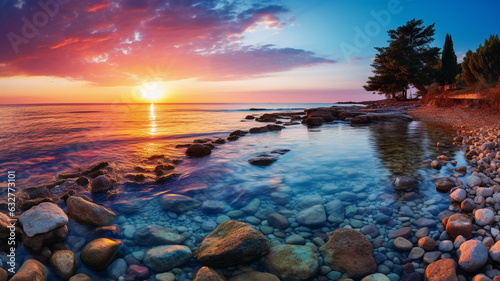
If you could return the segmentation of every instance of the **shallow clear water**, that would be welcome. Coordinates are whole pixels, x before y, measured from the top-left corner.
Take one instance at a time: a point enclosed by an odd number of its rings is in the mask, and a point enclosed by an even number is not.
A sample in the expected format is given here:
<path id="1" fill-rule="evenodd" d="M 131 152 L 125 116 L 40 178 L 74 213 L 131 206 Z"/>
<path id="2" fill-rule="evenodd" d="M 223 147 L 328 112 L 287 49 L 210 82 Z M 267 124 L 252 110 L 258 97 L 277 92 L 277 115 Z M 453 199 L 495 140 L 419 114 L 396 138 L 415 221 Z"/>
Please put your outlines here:
<path id="1" fill-rule="evenodd" d="M 380 239 L 392 230 L 405 226 L 420 217 L 437 219 L 437 214 L 449 206 L 447 197 L 436 192 L 431 180 L 452 169 L 449 165 L 438 171 L 429 168 L 422 162 L 444 153 L 452 157 L 456 152 L 436 149 L 436 142 L 451 143 L 451 128 L 419 122 L 392 124 L 387 123 L 353 127 L 343 122 L 335 122 L 314 128 L 308 128 L 302 125 L 289 126 L 283 131 L 249 135 L 215 148 L 211 156 L 199 159 L 184 158 L 185 148 L 175 148 L 176 144 L 188 143 L 197 137 L 226 138 L 231 131 L 266 125 L 252 120 L 243 120 L 246 115 L 273 112 L 279 109 L 304 108 L 330 105 L 306 104 L 257 104 L 159 105 L 90 105 L 0 106 L 1 144 L 0 173 L 5 175 L 7 170 L 17 170 L 20 188 L 44 183 L 54 178 L 58 173 L 74 171 L 99 161 L 111 161 L 121 181 L 115 192 L 107 196 L 95 196 L 94 200 L 114 210 L 116 201 L 140 203 L 141 209 L 133 215 L 118 214 L 117 224 L 122 230 L 150 225 L 165 226 L 188 237 L 185 244 L 193 249 L 209 231 L 207 225 L 225 220 L 227 212 L 240 209 L 257 197 L 261 202 L 259 210 L 269 209 L 288 215 L 293 228 L 283 231 L 285 236 L 299 232 L 309 243 L 315 233 L 328 233 L 338 228 L 348 226 L 359 230 L 369 223 L 380 229 Z M 317 228 L 300 227 L 296 222 L 297 204 L 312 195 L 319 195 L 326 203 L 339 198 L 345 209 L 345 218 L 338 222 L 329 222 Z M 122 176 L 137 166 L 153 169 L 155 163 L 144 161 L 150 156 L 159 154 L 184 160 L 175 169 L 182 176 L 163 185 L 141 184 L 133 183 Z M 186 194 L 200 201 L 217 200 L 225 203 L 225 209 L 215 214 L 203 212 L 200 208 L 182 215 L 164 212 L 160 206 L 156 197 L 166 193 Z M 377 262 L 384 265 L 390 259 L 390 273 L 400 274 L 404 256 L 390 247 L 390 242 L 386 241 L 374 250 L 379 256 Z M 422 183 L 413 195 L 394 191 L 391 181 L 401 175 L 417 177 Z M 269 167 L 250 166 L 247 159 L 276 149 L 291 149 Z M 146 248 L 134 245 L 132 240 L 125 239 L 124 252 L 139 259 Z M 176 278 L 187 281 L 199 266 L 192 260 Z M 237 218 L 258 228 L 267 224 L 266 219 L 257 219 L 254 214 Z M 278 204 L 270 197 L 274 191 L 289 195 L 290 201 L 286 204 Z M 379 223 L 376 216 L 389 210 L 392 218 L 391 223 Z M 70 224 L 70 238 L 84 236 L 79 228 Z M 106 272 L 97 274 L 81 266 L 80 271 L 99 276 L 104 280 L 111 280 Z M 249 111 L 248 108 L 268 108 L 270 111 Z M 400 211 L 403 206 L 409 207 L 411 214 Z M 285 242 L 272 233 L 267 237 Z M 459 164 L 463 164 L 461 152 L 457 152 Z M 434 227 L 430 235 L 439 235 Z M 257 262 L 253 267 L 260 269 Z"/>

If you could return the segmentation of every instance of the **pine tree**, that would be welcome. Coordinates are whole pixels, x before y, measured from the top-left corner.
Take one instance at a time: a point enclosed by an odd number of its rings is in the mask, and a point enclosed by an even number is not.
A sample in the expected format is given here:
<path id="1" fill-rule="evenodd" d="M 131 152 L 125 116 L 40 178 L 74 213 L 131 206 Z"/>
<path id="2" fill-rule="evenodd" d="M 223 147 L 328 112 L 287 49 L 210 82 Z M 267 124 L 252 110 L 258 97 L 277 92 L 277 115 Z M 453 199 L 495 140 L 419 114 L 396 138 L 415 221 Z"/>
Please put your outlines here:
<path id="1" fill-rule="evenodd" d="M 459 71 L 457 62 L 457 58 L 453 47 L 453 43 L 451 35 L 447 34 L 446 35 L 445 41 L 444 45 L 441 58 L 441 77 L 440 81 L 442 85 L 447 85 L 455 83 L 455 78 Z"/>
<path id="2" fill-rule="evenodd" d="M 474 53 L 470 49 L 464 58 L 464 62 L 462 63 L 463 77 L 468 85 L 473 85 L 480 83 L 485 86 L 494 86 L 499 82 L 500 76 L 500 40 L 498 35 L 492 35 L 487 39 L 485 40 L 484 45 L 480 45 Z"/>
<path id="3" fill-rule="evenodd" d="M 434 24 L 424 27 L 422 20 L 413 19 L 395 30 L 388 30 L 389 39 L 389 47 L 383 48 L 375 48 L 378 52 L 372 65 L 374 76 L 370 77 L 363 89 L 369 91 L 373 91 L 394 97 L 398 95 L 393 91 L 398 91 L 402 98 L 406 100 L 406 90 L 411 86 L 417 88 L 421 94 L 425 94 L 427 86 L 434 82 L 436 71 L 435 67 L 438 63 L 439 48 L 429 46 L 430 43 L 434 41 Z"/>

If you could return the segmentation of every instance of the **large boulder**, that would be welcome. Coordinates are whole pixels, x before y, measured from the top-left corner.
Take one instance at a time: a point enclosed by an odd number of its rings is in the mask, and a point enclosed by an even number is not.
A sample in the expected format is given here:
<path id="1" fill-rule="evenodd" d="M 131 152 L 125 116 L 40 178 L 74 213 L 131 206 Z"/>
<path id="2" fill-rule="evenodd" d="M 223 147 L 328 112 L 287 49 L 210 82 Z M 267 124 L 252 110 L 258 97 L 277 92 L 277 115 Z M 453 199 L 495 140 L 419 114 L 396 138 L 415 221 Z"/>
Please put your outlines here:
<path id="1" fill-rule="evenodd" d="M 68 250 L 59 250 L 52 255 L 50 259 L 50 263 L 55 273 L 60 277 L 64 279 L 68 279 L 73 276 L 76 271 L 77 264 L 75 255 L 72 251 Z"/>
<path id="2" fill-rule="evenodd" d="M 171 245 L 182 244 L 186 238 L 179 234 L 175 233 L 169 229 L 164 227 L 151 225 L 149 226 L 143 227 L 137 230 L 134 234 L 134 240 L 137 245 L 142 246 L 146 246 Z"/>
<path id="3" fill-rule="evenodd" d="M 461 244 L 457 252 L 459 258 L 458 263 L 461 269 L 467 272 L 474 272 L 478 270 L 485 265 L 488 259 L 488 251 L 485 245 L 481 241 L 475 240 L 468 240 Z"/>
<path id="4" fill-rule="evenodd" d="M 454 240 L 457 236 L 461 235 L 465 237 L 466 239 L 470 239 L 472 236 L 472 228 L 473 230 L 472 222 L 467 215 L 458 213 L 454 214 L 449 217 L 446 223 L 446 231 Z"/>
<path id="5" fill-rule="evenodd" d="M 144 256 L 144 263 L 147 267 L 156 272 L 164 272 L 168 271 L 173 268 L 184 264 L 190 260 L 192 256 L 191 250 L 188 247 L 179 245 L 169 245 L 167 246 L 161 246 L 153 248 L 147 251 Z"/>
<path id="6" fill-rule="evenodd" d="M 425 271 L 425 276 L 426 280 L 431 281 L 459 281 L 456 272 L 456 262 L 452 259 L 442 259 L 431 263 L 428 265 Z"/>
<path id="7" fill-rule="evenodd" d="M 19 218 L 19 220 L 23 226 L 23 230 L 28 237 L 32 237 L 38 234 L 46 233 L 59 227 L 66 225 L 68 221 L 68 217 L 61 208 L 59 208 L 55 203 L 45 202 L 33 207 L 27 211 L 22 214 Z"/>
<path id="8" fill-rule="evenodd" d="M 32 259 L 27 259 L 22 265 L 16 273 L 9 281 L 45 281 L 47 276 L 47 268 L 41 263 L 36 260 Z"/>
<path id="9" fill-rule="evenodd" d="M 122 243 L 122 241 L 105 238 L 99 238 L 88 243 L 84 248 L 80 254 L 80 258 L 84 264 L 95 270 L 102 271 L 112 262 L 117 258 L 117 252 Z"/>
<path id="10" fill-rule="evenodd" d="M 193 253 L 194 257 L 202 264 L 212 267 L 224 267 L 247 263 L 255 260 L 268 253 L 270 246 L 269 240 L 260 232 L 251 227 L 245 223 L 236 221 L 226 221 L 221 224 L 212 232 L 205 237 L 197 249 Z"/>
<path id="11" fill-rule="evenodd" d="M 163 210 L 178 213 L 183 213 L 188 211 L 193 210 L 201 206 L 201 202 L 198 201 L 190 197 L 182 195 L 176 194 L 165 194 L 160 197 L 159 202 Z"/>
<path id="12" fill-rule="evenodd" d="M 115 220 L 116 214 L 104 207 L 91 202 L 84 199 L 80 197 L 75 196 L 71 196 L 66 201 L 68 213 L 74 220 L 80 223 L 88 224 L 98 226 L 108 225 Z"/>
<path id="13" fill-rule="evenodd" d="M 210 147 L 206 145 L 202 144 L 192 144 L 194 145 L 190 145 L 186 151 L 186 154 L 191 157 L 204 157 L 210 155 L 212 151 Z"/>
<path id="14" fill-rule="evenodd" d="M 296 281 L 307 280 L 313 276 L 317 271 L 319 266 L 318 263 L 318 259 L 316 254 L 309 246 L 291 245 L 279 245 L 271 248 L 268 255 L 265 256 L 265 262 L 272 273 L 275 274 L 283 280 L 292 281 Z"/>
<path id="15" fill-rule="evenodd" d="M 193 281 L 227 281 L 227 279 L 221 274 L 215 270 L 211 268 L 204 266 L 199 269 L 193 279 Z"/>
<path id="16" fill-rule="evenodd" d="M 374 272 L 377 267 L 373 255 L 373 247 L 370 241 L 361 233 L 355 230 L 347 228 L 342 228 L 332 232 L 329 236 L 328 242 L 321 246 L 320 250 L 326 262 L 331 265 L 334 270 L 346 273 L 351 277 L 362 277 Z"/>

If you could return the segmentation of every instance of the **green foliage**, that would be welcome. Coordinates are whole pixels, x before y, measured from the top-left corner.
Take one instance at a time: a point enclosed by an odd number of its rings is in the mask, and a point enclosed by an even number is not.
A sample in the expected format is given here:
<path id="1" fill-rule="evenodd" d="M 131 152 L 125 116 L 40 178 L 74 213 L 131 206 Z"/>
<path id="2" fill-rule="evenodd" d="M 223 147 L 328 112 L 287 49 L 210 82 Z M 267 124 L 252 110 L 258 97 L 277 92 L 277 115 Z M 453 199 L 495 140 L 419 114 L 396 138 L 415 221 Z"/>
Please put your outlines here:
<path id="1" fill-rule="evenodd" d="M 481 84 L 485 86 L 495 86 L 499 82 L 500 76 L 500 40 L 498 35 L 492 35 L 487 39 L 485 40 L 484 45 L 480 45 L 473 53 L 470 49 L 464 58 L 464 62 L 462 64 L 463 77 L 467 84 L 468 85 L 472 85 Z"/>
<path id="2" fill-rule="evenodd" d="M 439 48 L 431 47 L 428 45 L 434 41 L 434 24 L 425 27 L 422 20 L 413 19 L 395 30 L 389 30 L 388 34 L 390 38 L 388 47 L 379 48 L 375 48 L 378 52 L 372 65 L 374 76 L 369 77 L 364 89 L 368 91 L 372 91 L 394 98 L 400 97 L 406 99 L 407 90 L 411 86 L 415 87 L 422 93 L 426 93 L 426 87 L 433 82 L 436 75 L 436 66 L 438 63 Z"/>
<path id="3" fill-rule="evenodd" d="M 447 34 L 446 35 L 445 41 L 444 45 L 441 58 L 441 70 L 440 81 L 441 85 L 447 85 L 455 83 L 455 78 L 459 71 L 459 68 L 457 62 L 457 58 L 453 47 L 453 43 L 451 35 Z"/>

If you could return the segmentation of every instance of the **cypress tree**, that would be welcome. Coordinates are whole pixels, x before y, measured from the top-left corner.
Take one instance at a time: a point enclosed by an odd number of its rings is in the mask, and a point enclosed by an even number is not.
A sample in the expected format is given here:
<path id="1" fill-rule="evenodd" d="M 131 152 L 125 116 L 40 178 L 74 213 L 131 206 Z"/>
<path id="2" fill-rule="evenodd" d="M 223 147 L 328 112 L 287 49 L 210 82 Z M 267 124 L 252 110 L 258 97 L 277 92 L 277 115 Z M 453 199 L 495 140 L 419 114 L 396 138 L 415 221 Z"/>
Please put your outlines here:
<path id="1" fill-rule="evenodd" d="M 441 84 L 444 85 L 452 84 L 455 82 L 455 78 L 458 73 L 458 69 L 457 58 L 453 47 L 453 43 L 451 35 L 446 34 L 446 36 L 442 54 L 441 61 L 442 61 L 441 68 Z"/>

